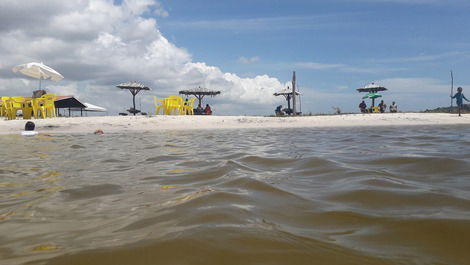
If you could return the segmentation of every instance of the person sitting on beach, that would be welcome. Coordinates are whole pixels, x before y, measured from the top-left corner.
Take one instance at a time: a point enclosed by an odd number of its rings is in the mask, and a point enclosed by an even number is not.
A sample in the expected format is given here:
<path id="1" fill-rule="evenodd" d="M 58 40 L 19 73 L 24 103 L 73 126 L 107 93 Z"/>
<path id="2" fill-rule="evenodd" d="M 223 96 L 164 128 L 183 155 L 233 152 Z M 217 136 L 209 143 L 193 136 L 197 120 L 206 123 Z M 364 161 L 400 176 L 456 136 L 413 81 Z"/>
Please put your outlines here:
<path id="1" fill-rule="evenodd" d="M 38 132 L 34 131 L 35 127 L 35 126 L 34 122 L 29 121 L 25 124 L 25 128 L 24 131 L 21 132 L 21 135 L 26 136 L 34 136 L 38 134 Z"/>
<path id="2" fill-rule="evenodd" d="M 276 116 L 283 116 L 284 114 L 284 112 L 282 110 L 282 105 L 280 105 L 276 107 L 275 112 Z"/>
<path id="3" fill-rule="evenodd" d="M 458 112 L 460 117 L 463 107 L 463 99 L 464 99 L 468 102 L 470 101 L 465 97 L 463 93 L 463 89 L 462 87 L 458 87 L 457 91 L 458 91 L 453 97 L 451 94 L 451 98 L 455 98 L 456 99 L 456 103 L 458 107 Z"/>
<path id="4" fill-rule="evenodd" d="M 361 113 L 365 113 L 369 112 L 367 110 L 367 106 L 365 102 L 366 101 L 362 101 L 359 105 L 359 106 Z"/>
<path id="5" fill-rule="evenodd" d="M 393 101 L 389 108 L 391 113 L 396 113 L 398 109 L 397 104 L 396 105 L 395 101 Z"/>
<path id="6" fill-rule="evenodd" d="M 288 108 L 284 108 L 283 110 L 287 115 L 291 115 L 293 113 L 292 109 Z"/>
<path id="7" fill-rule="evenodd" d="M 204 114 L 207 115 L 212 115 L 212 111 L 210 106 L 208 105 L 210 104 L 206 104 L 206 106 L 204 110 Z"/>
<path id="8" fill-rule="evenodd" d="M 381 113 L 384 113 L 386 109 L 386 105 L 382 99 L 379 105 L 378 104 L 379 110 Z"/>
<path id="9" fill-rule="evenodd" d="M 201 115 L 204 114 L 204 112 L 203 114 L 204 110 L 199 104 L 198 107 L 196 109 L 195 114 Z"/>

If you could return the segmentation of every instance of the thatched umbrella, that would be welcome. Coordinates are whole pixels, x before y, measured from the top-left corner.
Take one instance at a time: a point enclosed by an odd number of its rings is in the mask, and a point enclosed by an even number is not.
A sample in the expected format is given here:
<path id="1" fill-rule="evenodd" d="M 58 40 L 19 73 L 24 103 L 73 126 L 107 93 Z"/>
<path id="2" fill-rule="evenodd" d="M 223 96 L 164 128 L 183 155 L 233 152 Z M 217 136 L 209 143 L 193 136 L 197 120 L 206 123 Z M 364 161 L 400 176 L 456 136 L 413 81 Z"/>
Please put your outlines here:
<path id="1" fill-rule="evenodd" d="M 288 106 L 288 110 L 291 111 L 291 108 L 290 103 L 292 98 L 293 92 L 292 94 L 292 89 L 288 87 L 288 88 L 282 90 L 273 94 L 275 96 L 284 96 L 286 98 Z M 301 92 L 295 91 L 295 95 L 298 96 L 299 96 L 302 94 L 300 93 Z M 294 112 L 292 109 L 292 113 Z"/>
<path id="2" fill-rule="evenodd" d="M 372 99 L 372 108 L 375 104 L 375 98 L 377 98 L 377 96 L 372 96 L 372 95 L 376 94 L 378 95 L 377 92 L 382 91 L 387 91 L 387 88 L 378 85 L 373 82 L 369 84 L 362 88 L 358 88 L 357 91 L 360 92 L 365 92 L 369 93 L 369 94 L 365 96 Z M 381 95 L 378 96 L 379 98 Z M 370 94 L 371 96 L 369 96 Z"/>
<path id="3" fill-rule="evenodd" d="M 198 99 L 198 108 L 201 108 L 202 106 L 202 99 L 206 96 L 210 96 L 212 97 L 217 95 L 221 93 L 222 92 L 218 91 L 210 90 L 206 88 L 205 88 L 200 87 L 192 89 L 179 91 L 179 94 L 186 95 L 186 96 L 193 95 Z"/>
<path id="4" fill-rule="evenodd" d="M 122 83 L 116 86 L 121 89 L 128 89 L 131 93 L 133 96 L 133 107 L 129 112 L 135 114 L 141 111 L 137 111 L 135 107 L 135 96 L 142 90 L 150 90 L 150 88 L 146 86 L 141 83 L 137 82 L 132 82 Z"/>

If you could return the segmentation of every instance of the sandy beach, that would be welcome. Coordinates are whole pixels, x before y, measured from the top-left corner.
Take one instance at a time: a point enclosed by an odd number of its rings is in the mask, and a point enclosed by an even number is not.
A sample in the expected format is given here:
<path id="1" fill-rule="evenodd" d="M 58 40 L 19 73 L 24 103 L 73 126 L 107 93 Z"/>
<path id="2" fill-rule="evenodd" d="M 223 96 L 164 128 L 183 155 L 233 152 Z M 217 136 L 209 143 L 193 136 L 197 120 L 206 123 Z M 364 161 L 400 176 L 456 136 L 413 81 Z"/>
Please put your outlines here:
<path id="1" fill-rule="evenodd" d="M 99 128 L 106 133 L 115 133 L 131 131 L 180 130 L 203 129 L 264 128 L 290 128 L 368 126 L 405 126 L 428 125 L 470 125 L 470 114 L 466 114 L 461 117 L 455 114 L 415 113 L 386 113 L 382 114 L 356 114 L 290 117 L 232 116 L 116 116 L 59 118 L 34 120 L 38 132 L 44 133 L 75 134 L 92 133 Z M 18 134 L 23 130 L 26 120 L 16 119 L 18 120 L 0 120 L 0 134 Z"/>

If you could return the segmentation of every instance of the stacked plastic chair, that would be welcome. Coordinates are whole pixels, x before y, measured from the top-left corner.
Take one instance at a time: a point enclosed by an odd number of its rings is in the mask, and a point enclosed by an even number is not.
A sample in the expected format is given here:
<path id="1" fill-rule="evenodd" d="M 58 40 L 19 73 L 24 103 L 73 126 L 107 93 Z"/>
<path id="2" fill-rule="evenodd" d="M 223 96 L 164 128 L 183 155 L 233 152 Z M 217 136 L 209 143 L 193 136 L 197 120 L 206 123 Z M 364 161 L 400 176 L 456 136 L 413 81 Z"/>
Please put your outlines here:
<path id="1" fill-rule="evenodd" d="M 12 120 L 17 118 L 17 113 L 20 109 L 22 112 L 23 119 L 31 119 L 32 117 L 36 118 L 56 117 L 56 113 L 55 105 L 56 95 L 52 94 L 46 94 L 39 98 L 35 98 L 13 97 L 1 97 L 0 116 L 7 117 L 7 119 Z"/>
<path id="2" fill-rule="evenodd" d="M 194 106 L 196 98 L 192 98 L 188 100 L 184 106 L 184 113 L 188 115 L 194 115 Z"/>
<path id="3" fill-rule="evenodd" d="M 44 99 L 44 109 L 47 117 L 52 118 L 52 117 L 56 117 L 56 111 L 55 104 L 56 98 L 57 98 L 55 94 L 46 94 L 40 97 L 43 99 Z"/>
<path id="4" fill-rule="evenodd" d="M 157 97 L 154 97 L 154 101 L 156 114 L 157 116 L 159 114 L 161 109 L 163 115 L 180 115 L 193 114 L 194 99 L 187 102 L 184 101 L 181 97 L 177 96 L 171 96 L 162 100 L 157 99 Z"/>

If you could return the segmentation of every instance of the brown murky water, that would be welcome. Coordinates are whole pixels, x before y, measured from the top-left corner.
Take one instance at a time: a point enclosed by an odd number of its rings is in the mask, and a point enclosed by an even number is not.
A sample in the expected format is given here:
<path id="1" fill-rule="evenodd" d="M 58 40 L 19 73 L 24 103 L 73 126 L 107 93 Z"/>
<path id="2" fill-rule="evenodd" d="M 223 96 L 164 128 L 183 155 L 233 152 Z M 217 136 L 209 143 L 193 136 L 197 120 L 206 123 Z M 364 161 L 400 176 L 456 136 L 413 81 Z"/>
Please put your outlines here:
<path id="1" fill-rule="evenodd" d="M 412 127 L 372 128 L 235 130 L 142 133 L 130 135 L 118 134 L 41 137 L 0 136 L 2 155 L 0 171 L 0 264 L 316 264 L 470 264 L 470 126 L 452 127 Z"/>

